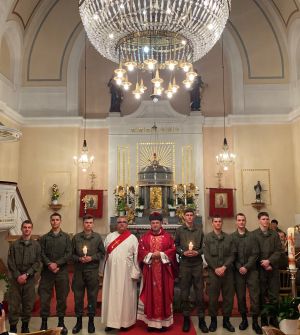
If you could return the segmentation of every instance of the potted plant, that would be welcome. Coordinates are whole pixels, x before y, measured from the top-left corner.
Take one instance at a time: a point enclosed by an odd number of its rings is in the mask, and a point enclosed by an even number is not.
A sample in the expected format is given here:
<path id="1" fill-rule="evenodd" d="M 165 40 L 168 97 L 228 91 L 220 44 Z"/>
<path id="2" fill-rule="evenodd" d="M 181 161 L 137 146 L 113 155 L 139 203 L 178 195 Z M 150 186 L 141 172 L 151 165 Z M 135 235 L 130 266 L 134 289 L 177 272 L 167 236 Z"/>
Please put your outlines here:
<path id="1" fill-rule="evenodd" d="M 167 204 L 168 208 L 170 208 L 174 206 L 174 199 L 170 197 L 168 197 L 167 200 Z"/>
<path id="2" fill-rule="evenodd" d="M 144 209 L 145 201 L 143 197 L 139 197 L 139 207 L 142 209 Z"/>
<path id="3" fill-rule="evenodd" d="M 137 206 L 135 209 L 135 210 L 138 215 L 138 217 L 142 217 L 143 215 L 144 209 L 140 207 L 143 207 L 141 206 Z"/>
<path id="4" fill-rule="evenodd" d="M 125 214 L 126 207 L 126 203 L 122 200 L 121 199 L 116 207 L 116 210 L 119 214 L 119 216 L 124 216 Z"/>
<path id="5" fill-rule="evenodd" d="M 299 315 L 298 306 L 300 302 L 300 297 L 292 298 L 291 295 L 282 297 L 280 300 L 277 296 L 271 293 L 274 299 L 266 305 L 265 305 L 260 314 L 266 314 L 270 317 L 279 317 L 280 329 L 283 333 L 288 334 L 298 334 L 297 326 L 298 328 Z"/>
<path id="6" fill-rule="evenodd" d="M 170 206 L 169 209 L 170 217 L 175 217 L 176 209 L 176 207 L 172 206 Z"/>
<path id="7" fill-rule="evenodd" d="M 52 204 L 56 205 L 57 204 L 57 200 L 61 194 L 62 194 L 64 193 L 59 193 L 58 185 L 57 184 L 53 184 L 52 188 L 52 192 L 51 199 Z"/>

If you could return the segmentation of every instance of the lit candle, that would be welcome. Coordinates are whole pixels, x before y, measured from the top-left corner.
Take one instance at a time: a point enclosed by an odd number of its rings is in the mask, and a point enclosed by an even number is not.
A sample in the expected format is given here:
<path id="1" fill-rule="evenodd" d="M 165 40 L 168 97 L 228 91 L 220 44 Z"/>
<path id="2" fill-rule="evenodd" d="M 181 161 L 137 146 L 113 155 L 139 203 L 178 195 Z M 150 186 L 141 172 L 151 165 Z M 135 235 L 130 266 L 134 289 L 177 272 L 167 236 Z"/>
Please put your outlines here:
<path id="1" fill-rule="evenodd" d="M 135 192 L 137 196 L 138 194 L 138 185 L 136 185 Z"/>
<path id="2" fill-rule="evenodd" d="M 294 228 L 289 228 L 287 229 L 288 241 L 288 254 L 289 268 L 292 269 L 296 269 L 295 253 L 294 236 Z"/>
<path id="3" fill-rule="evenodd" d="M 196 185 L 196 191 L 199 191 L 199 189 Z"/>
<path id="4" fill-rule="evenodd" d="M 177 194 L 177 185 L 175 185 L 175 194 Z"/>
<path id="5" fill-rule="evenodd" d="M 193 248 L 193 246 L 192 242 L 190 242 L 189 246 L 189 250 L 190 252 Z"/>
<path id="6" fill-rule="evenodd" d="M 117 184 L 116 190 L 116 194 L 118 197 L 119 193 L 119 186 Z"/>
<path id="7" fill-rule="evenodd" d="M 83 248 L 83 253 L 86 258 L 87 252 L 87 248 L 85 245 Z"/>
<path id="8" fill-rule="evenodd" d="M 184 185 L 184 194 L 186 194 L 186 185 Z"/>

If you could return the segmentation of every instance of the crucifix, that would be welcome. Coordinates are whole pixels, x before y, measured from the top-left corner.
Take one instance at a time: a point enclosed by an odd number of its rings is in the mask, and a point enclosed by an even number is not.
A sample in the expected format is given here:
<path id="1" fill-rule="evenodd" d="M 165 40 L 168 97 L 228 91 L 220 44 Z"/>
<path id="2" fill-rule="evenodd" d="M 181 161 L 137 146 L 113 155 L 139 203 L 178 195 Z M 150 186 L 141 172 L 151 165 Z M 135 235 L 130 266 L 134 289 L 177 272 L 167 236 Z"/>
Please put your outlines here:
<path id="1" fill-rule="evenodd" d="M 93 172 L 89 175 L 91 178 L 91 190 L 94 190 L 95 189 L 94 184 L 94 179 L 96 179 L 97 178 L 95 174 Z"/>

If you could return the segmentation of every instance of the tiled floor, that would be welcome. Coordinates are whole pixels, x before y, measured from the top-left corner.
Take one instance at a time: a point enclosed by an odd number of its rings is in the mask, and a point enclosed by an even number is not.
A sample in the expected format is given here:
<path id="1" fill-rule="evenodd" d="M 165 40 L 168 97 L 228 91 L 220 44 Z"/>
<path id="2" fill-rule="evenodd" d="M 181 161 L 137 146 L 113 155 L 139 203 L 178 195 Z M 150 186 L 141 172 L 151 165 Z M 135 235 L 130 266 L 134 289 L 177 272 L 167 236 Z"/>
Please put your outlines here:
<path id="1" fill-rule="evenodd" d="M 248 318 L 249 324 L 249 328 L 245 331 L 239 331 L 238 327 L 241 321 L 241 318 L 231 318 L 230 320 L 236 331 L 235 332 L 236 335 L 255 335 L 255 333 L 252 329 L 252 322 L 251 318 Z M 106 325 L 101 323 L 101 317 L 95 317 L 95 326 L 96 330 L 95 335 L 102 335 L 107 334 L 104 330 Z M 40 329 L 41 319 L 38 317 L 32 317 L 29 327 L 31 332 L 37 331 Z M 65 324 L 69 331 L 69 335 L 73 334 L 72 333 L 72 329 L 76 322 L 76 317 L 65 317 Z M 218 335 L 229 335 L 230 333 L 222 327 L 222 318 L 220 315 L 218 318 L 218 330 L 213 334 Z M 83 330 L 78 334 L 83 335 L 88 335 L 87 328 L 88 318 L 84 316 L 83 321 Z M 55 327 L 57 326 L 58 319 L 56 317 L 52 317 L 48 319 L 48 328 Z M 198 317 L 196 316 L 191 317 L 196 331 L 198 335 L 202 333 L 198 327 Z M 114 335 L 119 333 L 118 330 L 109 332 L 109 334 Z M 207 327 L 210 323 L 210 317 L 206 317 Z M 21 332 L 21 322 L 19 322 L 18 327 L 18 332 Z M 9 325 L 8 320 L 6 322 L 7 330 L 9 330 Z M 171 331 L 167 331 L 166 334 L 173 335 Z"/>

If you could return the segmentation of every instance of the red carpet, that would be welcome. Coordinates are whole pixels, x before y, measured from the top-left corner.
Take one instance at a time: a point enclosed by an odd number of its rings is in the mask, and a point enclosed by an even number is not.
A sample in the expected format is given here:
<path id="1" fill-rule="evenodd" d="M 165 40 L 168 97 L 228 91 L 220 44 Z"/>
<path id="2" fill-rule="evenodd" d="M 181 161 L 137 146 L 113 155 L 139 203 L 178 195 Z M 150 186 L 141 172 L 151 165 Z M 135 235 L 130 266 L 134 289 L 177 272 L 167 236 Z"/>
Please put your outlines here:
<path id="1" fill-rule="evenodd" d="M 166 329 L 168 334 L 172 333 L 178 335 L 187 333 L 182 332 L 183 319 L 183 315 L 174 315 L 174 321 L 173 325 Z M 130 335 L 149 334 L 147 331 L 147 326 L 143 321 L 137 320 L 136 324 L 133 326 L 127 331 L 126 330 L 126 334 Z M 195 335 L 197 334 L 192 322 L 191 323 L 191 328 L 189 334 L 190 335 Z M 119 333 L 125 333 L 121 330 Z"/>

